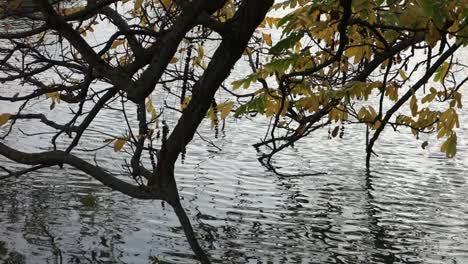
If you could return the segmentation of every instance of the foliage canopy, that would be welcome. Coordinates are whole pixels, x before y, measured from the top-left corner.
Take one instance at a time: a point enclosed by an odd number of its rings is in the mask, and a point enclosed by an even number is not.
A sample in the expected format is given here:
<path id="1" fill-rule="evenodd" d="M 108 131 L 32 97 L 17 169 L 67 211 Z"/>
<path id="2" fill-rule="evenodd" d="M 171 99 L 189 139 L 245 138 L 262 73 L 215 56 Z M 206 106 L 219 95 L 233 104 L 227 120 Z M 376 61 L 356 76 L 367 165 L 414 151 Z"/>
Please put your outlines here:
<path id="1" fill-rule="evenodd" d="M 90 175 L 110 188 L 139 199 L 161 199 L 172 205 L 183 226 L 191 247 L 202 262 L 208 263 L 209 259 L 198 243 L 180 202 L 173 169 L 179 156 L 184 157 L 186 145 L 192 140 L 202 119 L 208 119 L 216 131 L 226 118 L 241 118 L 247 115 L 263 115 L 272 121 L 266 140 L 256 144 L 262 164 L 275 171 L 270 159 L 277 153 L 319 129 L 328 128 L 331 137 L 343 136 L 344 125 L 359 124 L 367 128 L 367 167 L 369 167 L 374 145 L 385 128 L 409 128 L 416 138 L 422 133 L 435 133 L 443 142 L 441 149 L 449 158 L 455 156 L 457 141 L 456 129 L 460 126 L 458 117 L 462 104 L 462 88 L 467 79 L 465 66 L 455 54 L 468 44 L 467 27 L 468 2 L 464 0 L 409 0 L 405 1 L 363 0 L 288 0 L 275 3 L 271 0 L 95 0 L 51 3 L 46 0 L 15 0 L 3 5 L 0 38 L 0 99 L 9 110 L 0 114 L 0 126 L 3 131 L 0 154 L 13 161 L 31 166 L 19 171 L 0 166 L 5 173 L 1 178 L 15 177 L 47 167 L 69 165 Z M 125 156 L 124 170 L 130 179 L 119 178 L 88 159 L 78 148 L 98 115 L 115 114 L 121 116 L 123 127 L 120 134 L 110 135 L 97 129 L 102 147 L 86 150 L 97 155 L 101 149 L 109 148 Z M 19 135 L 19 123 L 29 120 L 41 122 L 52 131 L 47 151 L 30 153 L 7 146 L 6 138 Z M 251 73 L 233 82 L 226 82 L 232 68 L 241 57 L 249 65 Z M 52 113 L 58 105 L 65 115 L 52 120 L 53 115 L 34 112 L 36 104 L 47 105 Z M 176 113 L 177 122 L 171 123 L 164 118 L 169 113 Z M 159 98 L 175 98 L 177 105 L 171 105 Z M 226 94 L 221 101 L 215 97 L 219 90 Z"/>

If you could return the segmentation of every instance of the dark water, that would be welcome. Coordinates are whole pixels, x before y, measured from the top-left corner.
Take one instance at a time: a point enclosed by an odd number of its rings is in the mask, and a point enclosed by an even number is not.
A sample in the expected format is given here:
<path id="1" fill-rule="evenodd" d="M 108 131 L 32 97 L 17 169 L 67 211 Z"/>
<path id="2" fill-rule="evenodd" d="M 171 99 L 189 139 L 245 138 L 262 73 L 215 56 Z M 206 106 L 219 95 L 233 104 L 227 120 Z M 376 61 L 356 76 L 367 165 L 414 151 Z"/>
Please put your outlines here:
<path id="1" fill-rule="evenodd" d="M 380 156 L 373 159 L 371 176 L 367 176 L 364 167 L 364 129 L 347 125 L 343 139 L 327 140 L 327 130 L 316 133 L 279 156 L 276 163 L 286 173 L 309 172 L 324 172 L 328 174 L 309 177 L 280 177 L 264 170 L 256 160 L 257 154 L 251 145 L 264 136 L 266 120 L 255 118 L 251 120 L 228 120 L 225 131 L 216 138 L 207 121 L 200 129 L 201 136 L 213 141 L 221 150 L 215 148 L 198 137 L 191 143 L 184 164 L 179 162 L 176 173 L 183 204 L 186 209 L 203 246 L 216 263 L 468 263 L 468 133 L 467 129 L 468 115 L 461 115 L 461 127 L 458 131 L 458 156 L 454 159 L 446 159 L 439 151 L 439 144 L 432 140 L 425 151 L 419 145 L 427 138 L 416 139 L 405 130 L 398 134 L 387 130 L 375 149 Z M 170 263 L 192 263 L 196 262 L 172 209 L 158 201 L 139 201 L 111 191 L 82 173 L 67 167 L 61 170 L 55 168 L 0 182 L 0 258 L 23 258 L 28 263 L 57 263 L 60 254 L 64 263 L 156 263 L 163 261 Z M 40 139 L 48 139 L 50 135 L 39 135 L 28 138 L 17 132 L 4 142 L 27 151 L 45 150 L 49 145 Z M 100 116 L 93 128 L 115 135 L 123 134 L 122 117 L 111 112 Z M 106 149 L 99 152 L 98 163 L 118 173 L 125 157 Z M 30 110 L 46 112 L 50 117 L 64 117 L 68 111 L 65 105 L 58 105 L 54 111 L 49 111 L 47 102 L 35 104 Z M 84 138 L 81 148 L 99 146 L 105 138 L 92 130 Z M 34 122 L 18 124 L 23 130 L 31 132 L 47 131 L 46 127 Z M 98 200 L 93 206 L 82 201 L 91 195 Z M 13 106 L 1 103 L 0 112 L 11 111 Z M 11 91 L 8 86 L 0 85 L 0 93 L 5 94 Z M 80 155 L 92 161 L 94 156 L 82 151 Z M 2 165 L 14 166 L 4 159 L 0 159 Z M 243 73 L 238 68 L 234 77 Z"/>

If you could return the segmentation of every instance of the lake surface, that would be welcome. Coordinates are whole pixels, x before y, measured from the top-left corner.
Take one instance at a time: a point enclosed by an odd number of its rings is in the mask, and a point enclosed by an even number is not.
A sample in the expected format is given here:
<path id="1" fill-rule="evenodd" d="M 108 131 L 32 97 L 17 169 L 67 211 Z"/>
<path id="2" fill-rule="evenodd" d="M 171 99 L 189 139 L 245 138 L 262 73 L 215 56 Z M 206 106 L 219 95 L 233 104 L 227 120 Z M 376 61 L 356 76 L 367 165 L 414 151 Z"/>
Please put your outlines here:
<path id="1" fill-rule="evenodd" d="M 328 140 L 327 128 L 314 134 L 277 158 L 276 163 L 284 173 L 323 172 L 327 174 L 307 177 L 280 177 L 264 169 L 257 161 L 258 154 L 251 145 L 263 138 L 267 127 L 267 120 L 259 118 L 236 120 L 232 118 L 226 122 L 226 129 L 216 137 L 207 120 L 200 129 L 200 134 L 218 146 L 220 150 L 196 136 L 188 149 L 184 163 L 177 162 L 176 176 L 183 204 L 204 247 L 215 263 L 468 263 L 468 115 L 461 113 L 461 127 L 458 131 L 458 153 L 455 159 L 446 159 L 433 137 L 425 151 L 420 146 L 426 137 L 417 140 L 405 129 L 398 133 L 387 130 L 375 148 L 380 157 L 373 157 L 371 174 L 366 176 L 364 147 L 365 131 L 360 127 L 347 125 L 343 139 Z M 79 171 L 66 167 L 61 170 L 55 168 L 0 182 L 0 256 L 13 252 L 27 263 L 55 263 L 58 257 L 53 253 L 60 251 L 65 263 L 192 263 L 196 262 L 172 209 L 159 201 L 140 201 L 109 190 Z M 28 138 L 16 131 L 5 142 L 26 151 L 46 150 L 50 135 L 43 134 Z M 123 133 L 122 116 L 112 113 L 103 113 L 93 127 L 116 136 Z M 118 173 L 125 157 L 105 148 L 97 157 L 98 163 Z M 65 105 L 60 104 L 51 112 L 47 102 L 39 102 L 30 110 L 47 113 L 50 117 L 66 118 L 68 111 Z M 85 136 L 80 148 L 99 147 L 105 137 L 90 130 Z M 46 127 L 34 122 L 21 122 L 18 127 L 29 132 L 48 131 Z M 97 198 L 95 206 L 87 206 L 81 201 L 90 195 Z M 11 86 L 0 84 L 0 94 L 14 93 Z M 1 103 L 0 113 L 10 111 L 14 105 Z M 233 74 L 235 79 L 243 75 L 242 68 L 237 68 Z M 79 155 L 90 160 L 95 159 L 83 150 Z M 2 158 L 1 165 L 16 166 Z M 168 115 L 166 119 L 170 122 L 175 117 Z M 163 100 L 154 94 L 155 101 Z M 461 57 L 468 55 L 465 49 Z"/>

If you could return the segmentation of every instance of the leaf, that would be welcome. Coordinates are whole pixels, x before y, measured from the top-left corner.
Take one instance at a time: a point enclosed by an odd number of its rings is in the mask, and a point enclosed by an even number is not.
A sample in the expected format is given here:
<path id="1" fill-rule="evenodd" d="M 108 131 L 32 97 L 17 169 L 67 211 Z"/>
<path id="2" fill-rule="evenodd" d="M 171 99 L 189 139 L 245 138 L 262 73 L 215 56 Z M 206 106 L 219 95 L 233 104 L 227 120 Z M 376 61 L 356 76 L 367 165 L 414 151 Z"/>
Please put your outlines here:
<path id="1" fill-rule="evenodd" d="M 382 126 L 382 122 L 380 120 L 376 120 L 372 125 L 372 129 L 378 129 Z"/>
<path id="2" fill-rule="evenodd" d="M 181 110 L 185 110 L 185 109 L 188 105 L 191 99 L 191 97 L 188 97 L 184 98 L 184 99 L 181 105 Z"/>
<path id="3" fill-rule="evenodd" d="M 228 102 L 218 105 L 218 110 L 221 114 L 221 119 L 224 119 L 229 115 L 234 104 L 234 102 Z"/>
<path id="4" fill-rule="evenodd" d="M 262 33 L 262 36 L 266 44 L 271 47 L 272 45 L 272 43 L 271 34 Z"/>
<path id="5" fill-rule="evenodd" d="M 440 38 L 440 34 L 438 30 L 434 24 L 433 23 L 429 23 L 428 28 L 428 34 L 426 34 L 426 42 L 433 48 L 435 47 Z"/>
<path id="6" fill-rule="evenodd" d="M 172 3 L 172 0 L 161 0 L 162 5 L 163 3 L 164 8 L 169 8 Z"/>
<path id="7" fill-rule="evenodd" d="M 435 12 L 434 11 L 436 7 L 433 0 L 422 0 L 421 2 L 423 11 L 425 15 L 429 17 L 433 17 Z"/>
<path id="8" fill-rule="evenodd" d="M 462 97 L 461 93 L 457 92 L 455 92 L 453 93 L 454 101 L 456 101 L 457 108 L 461 108 L 463 107 L 462 102 Z"/>
<path id="9" fill-rule="evenodd" d="M 134 11 L 141 9 L 143 2 L 143 0 L 135 0 L 134 9 Z"/>
<path id="10" fill-rule="evenodd" d="M 0 115 L 0 127 L 1 127 L 8 122 L 11 116 L 11 114 L 7 113 L 3 113 L 5 114 Z"/>
<path id="11" fill-rule="evenodd" d="M 84 9 L 86 7 L 84 6 L 76 6 L 78 7 L 64 8 L 60 10 L 61 15 L 70 15 L 74 13 L 78 12 Z"/>
<path id="12" fill-rule="evenodd" d="M 405 75 L 407 74 L 402 70 L 399 70 L 399 74 L 403 80 L 407 80 L 409 78 Z"/>
<path id="13" fill-rule="evenodd" d="M 125 42 L 125 40 L 116 40 L 112 43 L 111 48 L 112 49 L 114 49 L 121 45 L 123 45 Z"/>
<path id="14" fill-rule="evenodd" d="M 434 77 L 434 81 L 436 82 L 438 81 L 442 83 L 444 82 L 445 77 L 446 77 L 448 72 L 450 68 L 450 64 L 447 62 L 443 62 L 445 63 L 438 68 Z"/>
<path id="15" fill-rule="evenodd" d="M 377 116 L 378 115 L 376 110 L 371 106 L 369 106 L 369 113 L 371 120 L 374 120 Z"/>
<path id="16" fill-rule="evenodd" d="M 364 107 L 363 107 L 359 110 L 358 115 L 359 120 L 365 120 L 367 118 L 368 112 L 366 108 Z"/>
<path id="17" fill-rule="evenodd" d="M 388 86 L 387 86 L 386 90 L 386 94 L 389 98 L 390 100 L 394 101 L 398 100 L 398 87 L 396 85 L 392 84 Z"/>
<path id="18" fill-rule="evenodd" d="M 415 95 L 413 95 L 410 101 L 410 107 L 412 115 L 412 116 L 416 116 L 418 111 L 418 109 L 417 100 Z"/>
<path id="19" fill-rule="evenodd" d="M 14 0 L 13 1 L 9 1 L 5 2 L 8 3 L 7 9 L 8 8 L 10 10 L 14 10 L 20 8 L 23 2 L 23 0 Z"/>
<path id="20" fill-rule="evenodd" d="M 177 58 L 173 57 L 170 61 L 169 63 L 172 64 L 174 64 L 178 62 L 179 60 Z"/>
<path id="21" fill-rule="evenodd" d="M 278 54 L 291 48 L 304 36 L 304 33 L 302 32 L 297 32 L 299 33 L 294 33 L 287 37 L 282 39 L 271 48 L 269 52 L 271 54 Z"/>
<path id="22" fill-rule="evenodd" d="M 199 58 L 204 58 L 204 49 L 202 45 L 199 45 L 198 48 L 198 52 Z"/>
<path id="23" fill-rule="evenodd" d="M 421 104 L 422 103 L 432 102 L 435 98 L 437 94 L 435 93 L 431 93 L 429 94 L 422 98 L 424 99 L 421 100 Z"/>
<path id="24" fill-rule="evenodd" d="M 443 137 L 444 135 L 448 133 L 448 130 L 445 128 L 441 128 L 438 133 L 437 136 L 438 139 Z"/>
<path id="25" fill-rule="evenodd" d="M 153 105 L 152 101 L 150 97 L 149 98 L 148 96 L 147 101 L 145 105 L 146 107 L 146 111 L 151 114 L 151 120 L 152 122 L 156 120 L 157 118 L 157 114 L 156 110 Z"/>
<path id="26" fill-rule="evenodd" d="M 149 114 L 150 113 L 155 110 L 154 109 L 154 108 L 151 98 L 148 97 L 147 100 L 145 107 L 146 105 L 146 110 Z"/>
<path id="27" fill-rule="evenodd" d="M 441 145 L 441 151 L 445 153 L 447 158 L 453 158 L 456 154 L 457 150 L 456 145 L 457 147 L 457 137 L 455 133 L 453 133 L 453 134 L 449 136 L 445 142 Z"/>
<path id="28" fill-rule="evenodd" d="M 354 58 L 354 63 L 358 63 L 363 59 L 366 54 L 367 48 L 364 46 L 353 46 L 355 47 L 350 47 L 345 51 L 345 55 L 349 58 L 355 57 Z"/>
<path id="29" fill-rule="evenodd" d="M 278 19 L 279 18 L 270 17 L 266 17 L 265 20 L 266 24 L 271 28 L 273 28 L 273 26 L 277 25 Z"/>
<path id="30" fill-rule="evenodd" d="M 238 81 L 234 81 L 231 83 L 233 87 L 233 91 L 234 90 L 238 89 L 242 86 L 243 80 L 236 80 Z"/>
<path id="31" fill-rule="evenodd" d="M 242 105 L 235 110 L 234 117 L 239 118 L 240 116 L 245 114 L 248 109 L 247 108 L 247 104 L 243 104 L 245 105 Z"/>
<path id="32" fill-rule="evenodd" d="M 123 147 L 125 145 L 126 141 L 125 139 L 119 138 L 119 140 L 118 138 L 114 144 L 114 150 L 115 152 L 119 152 Z"/>
<path id="33" fill-rule="evenodd" d="M 87 195 L 81 198 L 80 200 L 83 206 L 88 207 L 95 207 L 97 204 L 97 200 L 95 196 L 91 194 L 87 194 Z"/>

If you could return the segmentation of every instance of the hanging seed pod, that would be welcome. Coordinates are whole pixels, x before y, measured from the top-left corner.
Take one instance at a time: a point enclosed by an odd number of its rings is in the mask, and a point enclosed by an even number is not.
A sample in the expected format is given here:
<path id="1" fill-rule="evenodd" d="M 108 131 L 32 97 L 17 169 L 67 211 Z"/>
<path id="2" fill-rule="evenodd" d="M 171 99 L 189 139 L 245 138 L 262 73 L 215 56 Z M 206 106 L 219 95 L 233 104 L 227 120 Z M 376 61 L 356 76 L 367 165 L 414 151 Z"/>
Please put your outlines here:
<path id="1" fill-rule="evenodd" d="M 181 152 L 181 163 L 184 164 L 186 157 L 186 149 L 184 146 Z"/>
<path id="2" fill-rule="evenodd" d="M 334 139 L 338 134 L 339 130 L 340 132 L 340 127 L 338 126 L 336 126 L 333 130 L 331 134 L 331 135 Z"/>
<path id="3" fill-rule="evenodd" d="M 215 133 L 215 138 L 218 138 L 219 132 L 219 127 L 218 110 L 218 106 L 215 100 L 212 101 L 213 113 L 213 119 L 212 121 L 214 125 Z"/>
<path id="4" fill-rule="evenodd" d="M 340 140 L 341 139 L 343 138 L 345 129 L 344 125 L 342 125 L 341 128 L 339 136 Z"/>

